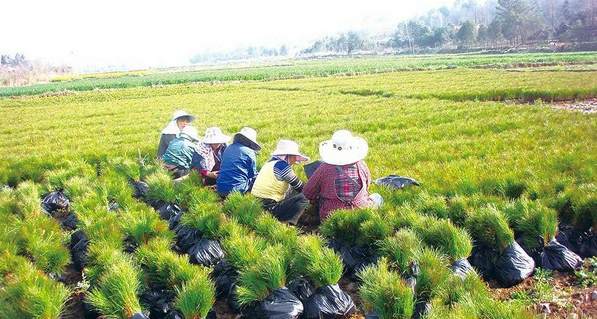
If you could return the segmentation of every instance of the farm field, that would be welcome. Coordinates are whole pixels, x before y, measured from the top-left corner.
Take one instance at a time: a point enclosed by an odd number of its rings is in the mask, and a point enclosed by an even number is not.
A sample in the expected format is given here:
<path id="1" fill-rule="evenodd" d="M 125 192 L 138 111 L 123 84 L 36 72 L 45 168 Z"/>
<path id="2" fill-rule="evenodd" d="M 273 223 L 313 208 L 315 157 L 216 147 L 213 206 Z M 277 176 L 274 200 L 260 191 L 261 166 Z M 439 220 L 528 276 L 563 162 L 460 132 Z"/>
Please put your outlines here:
<path id="1" fill-rule="evenodd" d="M 597 301 L 590 300 L 596 279 L 597 218 L 597 115 L 552 108 L 550 102 L 597 98 L 597 70 L 575 66 L 597 64 L 595 53 L 547 55 L 461 56 L 371 60 L 299 62 L 288 68 L 234 70 L 143 75 L 127 78 L 82 79 L 21 88 L 0 88 L 0 99 L 0 184 L 6 185 L 0 196 L 0 318 L 82 318 L 84 313 L 125 319 L 145 311 L 160 319 L 158 298 L 187 318 L 205 318 L 213 308 L 219 317 L 232 318 L 239 312 L 249 318 L 259 316 L 265 300 L 286 305 L 312 319 L 316 298 L 333 292 L 345 297 L 342 306 L 355 318 L 374 313 L 381 318 L 409 318 L 415 314 L 430 318 L 532 318 L 550 308 L 549 317 L 565 317 L 574 312 L 582 319 L 597 315 Z M 317 159 L 318 144 L 338 129 L 346 128 L 367 139 L 370 151 L 366 160 L 374 178 L 395 174 L 411 176 L 423 185 L 398 191 L 373 185 L 386 199 L 382 210 L 337 213 L 318 228 L 308 215 L 297 229 L 281 223 L 262 211 L 253 197 L 234 196 L 223 202 L 192 177 L 175 186 L 153 160 L 160 131 L 178 107 L 198 115 L 197 127 L 219 126 L 230 135 L 246 125 L 255 128 L 263 148 L 257 160 L 264 164 L 279 138 L 294 138 L 309 157 Z M 535 275 L 517 281 L 505 275 L 505 252 L 519 247 Z M 545 257 L 555 236 L 572 252 L 567 260 L 578 269 L 547 270 Z M 68 207 L 41 205 L 41 198 L 56 190 L 70 200 Z M 477 271 L 459 273 L 457 265 L 468 259 Z M 164 76 L 159 83 L 183 83 L 148 87 L 152 76 Z M 349 263 L 346 253 L 358 254 L 363 264 Z M 561 64 L 559 69 L 543 68 L 540 64 Z M 59 95 L 32 95 L 72 89 Z M 146 182 L 147 189 L 140 191 L 139 181 Z M 235 290 L 223 283 L 233 281 Z M 295 169 L 304 180 L 301 168 Z"/>

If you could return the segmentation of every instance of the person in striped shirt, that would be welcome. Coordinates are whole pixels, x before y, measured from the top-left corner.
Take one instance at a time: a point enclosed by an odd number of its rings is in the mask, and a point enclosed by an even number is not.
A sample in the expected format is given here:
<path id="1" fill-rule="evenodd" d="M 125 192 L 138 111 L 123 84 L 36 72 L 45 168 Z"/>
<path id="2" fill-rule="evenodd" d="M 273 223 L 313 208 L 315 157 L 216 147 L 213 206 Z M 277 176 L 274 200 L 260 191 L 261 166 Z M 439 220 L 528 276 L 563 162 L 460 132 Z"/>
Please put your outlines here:
<path id="1" fill-rule="evenodd" d="M 300 153 L 298 144 L 290 140 L 280 140 L 275 151 L 272 154 L 272 158 L 263 166 L 258 175 L 252 188 L 251 193 L 262 201 L 263 207 L 274 215 L 278 220 L 290 223 L 296 225 L 300 217 L 308 205 L 309 202 L 302 193 L 303 183 L 298 177 L 292 169 L 292 165 L 309 159 Z"/>

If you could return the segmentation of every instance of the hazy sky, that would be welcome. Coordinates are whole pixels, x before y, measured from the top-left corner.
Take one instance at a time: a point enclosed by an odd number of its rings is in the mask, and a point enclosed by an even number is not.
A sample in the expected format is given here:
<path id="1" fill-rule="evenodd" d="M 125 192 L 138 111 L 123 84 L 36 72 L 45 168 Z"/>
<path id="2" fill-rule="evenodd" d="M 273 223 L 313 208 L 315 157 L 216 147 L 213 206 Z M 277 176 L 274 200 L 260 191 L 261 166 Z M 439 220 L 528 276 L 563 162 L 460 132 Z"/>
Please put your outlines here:
<path id="1" fill-rule="evenodd" d="M 140 66 L 185 65 L 193 54 L 207 50 L 217 51 L 250 45 L 260 45 L 305 44 L 319 37 L 353 29 L 370 29 L 374 31 L 391 28 L 400 20 L 423 13 L 430 8 L 450 4 L 455 0 L 419 0 L 415 1 L 381 0 L 302 0 L 298 1 L 272 0 L 245 1 L 237 0 L 198 1 L 184 0 L 155 1 L 150 0 L 13 0 L 4 2 L 0 6 L 0 53 L 21 51 L 31 58 L 41 58 L 54 63 L 65 63 L 77 67 L 119 65 Z"/>

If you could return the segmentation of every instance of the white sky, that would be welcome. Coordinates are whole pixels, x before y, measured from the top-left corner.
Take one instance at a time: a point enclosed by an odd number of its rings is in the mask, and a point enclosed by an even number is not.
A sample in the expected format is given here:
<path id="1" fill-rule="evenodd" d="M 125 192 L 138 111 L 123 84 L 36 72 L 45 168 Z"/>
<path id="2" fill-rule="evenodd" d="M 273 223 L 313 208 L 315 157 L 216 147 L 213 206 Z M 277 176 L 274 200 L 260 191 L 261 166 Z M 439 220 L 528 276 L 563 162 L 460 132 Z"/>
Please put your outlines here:
<path id="1" fill-rule="evenodd" d="M 27 57 L 72 65 L 79 69 L 94 66 L 126 65 L 132 67 L 179 65 L 187 64 L 190 57 L 199 52 L 207 50 L 216 51 L 251 45 L 259 45 L 305 44 L 320 37 L 350 30 L 369 29 L 375 31 L 391 28 L 403 19 L 421 14 L 434 7 L 450 4 L 455 0 L 365 0 L 361 1 L 347 0 L 258 0 L 254 1 L 228 0 L 199 1 L 183 0 L 156 1 L 147 0 L 2 0 L 0 4 L 0 53 L 24 52 Z"/>

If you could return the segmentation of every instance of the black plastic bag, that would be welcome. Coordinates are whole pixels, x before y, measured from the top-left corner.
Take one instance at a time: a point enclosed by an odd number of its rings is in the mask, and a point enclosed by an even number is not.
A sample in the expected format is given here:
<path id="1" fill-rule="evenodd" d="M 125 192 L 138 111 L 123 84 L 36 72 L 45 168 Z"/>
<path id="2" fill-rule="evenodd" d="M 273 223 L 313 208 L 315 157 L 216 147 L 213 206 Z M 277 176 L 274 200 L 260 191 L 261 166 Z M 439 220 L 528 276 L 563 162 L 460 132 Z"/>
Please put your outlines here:
<path id="1" fill-rule="evenodd" d="M 110 201 L 108 204 L 108 211 L 112 212 L 116 212 L 120 210 L 121 208 L 117 201 Z"/>
<path id="2" fill-rule="evenodd" d="M 70 202 L 66 195 L 60 190 L 51 192 L 44 197 L 42 201 L 42 206 L 46 212 L 48 212 L 51 216 L 59 212 L 67 213 L 70 206 Z"/>
<path id="3" fill-rule="evenodd" d="M 365 247 L 357 246 L 351 247 L 341 242 L 334 240 L 329 240 L 329 247 L 335 250 L 340 256 L 343 262 L 344 266 L 344 270 L 345 274 L 352 276 L 359 270 L 360 270 L 366 266 L 376 262 L 377 258 L 373 256 L 372 252 Z"/>
<path id="4" fill-rule="evenodd" d="M 594 232 L 588 231 L 582 238 L 579 251 L 578 254 L 583 258 L 591 258 L 597 256 L 597 234 L 593 233 Z"/>
<path id="5" fill-rule="evenodd" d="M 356 312 L 356 307 L 351 297 L 337 285 L 329 285 L 321 287 L 305 302 L 303 318 L 307 319 L 332 318 L 341 318 L 348 317 Z"/>
<path id="6" fill-rule="evenodd" d="M 175 215 L 181 212 L 181 208 L 178 205 L 170 203 L 166 203 L 161 206 L 157 211 L 159 214 L 161 219 L 166 220 L 168 220 Z"/>
<path id="7" fill-rule="evenodd" d="M 206 239 L 202 239 L 189 249 L 188 253 L 190 257 L 190 262 L 194 264 L 200 264 L 204 266 L 209 267 L 215 265 L 219 262 L 225 257 L 224 252 L 221 246 L 218 241 Z"/>
<path id="8" fill-rule="evenodd" d="M 471 265 L 467 259 L 461 259 L 456 261 L 451 265 L 451 269 L 455 275 L 460 277 L 464 279 L 468 274 L 469 272 L 474 271 Z"/>
<path id="9" fill-rule="evenodd" d="M 216 290 L 216 298 L 224 298 L 229 296 L 233 291 L 236 280 L 238 273 L 226 260 L 222 260 L 214 266 L 213 270 L 210 275 L 215 284 Z"/>
<path id="10" fill-rule="evenodd" d="M 151 290 L 143 293 L 140 298 L 142 303 L 147 306 L 150 312 L 150 318 L 155 319 L 162 319 L 166 317 L 173 309 L 173 305 L 172 303 L 175 297 L 174 291 L 166 290 Z"/>
<path id="11" fill-rule="evenodd" d="M 583 264 L 583 260 L 578 255 L 567 248 L 554 239 L 545 246 L 541 255 L 541 264 L 542 268 L 564 272 L 569 272 L 580 269 Z"/>
<path id="12" fill-rule="evenodd" d="M 170 311 L 162 318 L 165 319 L 184 319 L 184 316 L 178 310 L 174 310 L 174 309 Z M 215 312 L 210 312 L 206 318 L 207 319 L 215 319 Z M 209 316 L 213 314 L 213 316 L 211 317 Z M 151 319 L 154 319 L 152 316 Z"/>
<path id="13" fill-rule="evenodd" d="M 174 230 L 180 223 L 180 219 L 182 218 L 183 213 L 184 212 L 180 211 L 171 216 L 168 220 L 169 228 L 170 230 Z"/>
<path id="14" fill-rule="evenodd" d="M 70 247 L 73 265 L 80 271 L 84 268 L 87 262 L 87 252 L 89 241 L 86 235 L 82 231 L 78 230 L 71 235 Z"/>
<path id="15" fill-rule="evenodd" d="M 517 242 L 513 242 L 510 246 L 508 246 L 497 260 L 495 266 L 495 273 L 499 282 L 506 287 L 511 287 L 521 282 L 533 273 L 535 266 L 535 262 L 520 246 Z"/>
<path id="16" fill-rule="evenodd" d="M 476 268 L 485 280 L 495 279 L 495 274 L 494 267 L 496 253 L 492 251 L 481 248 L 477 246 L 474 246 L 470 256 L 469 256 L 468 260 L 470 264 Z"/>
<path id="17" fill-rule="evenodd" d="M 294 279 L 287 284 L 288 288 L 291 293 L 297 297 L 300 301 L 304 303 L 311 295 L 313 295 L 315 289 L 308 279 L 303 277 L 299 277 Z"/>
<path id="18" fill-rule="evenodd" d="M 137 249 L 138 249 L 139 245 L 132 236 L 127 236 L 123 242 L 123 251 L 130 254 L 134 253 Z"/>
<path id="19" fill-rule="evenodd" d="M 285 287 L 274 290 L 265 300 L 260 303 L 260 308 L 263 318 L 272 319 L 296 319 L 303 313 L 303 306 L 302 302 Z"/>
<path id="20" fill-rule="evenodd" d="M 75 214 L 74 213 L 70 213 L 63 219 L 61 223 L 62 227 L 68 230 L 73 230 L 77 228 L 78 220 Z"/>
<path id="21" fill-rule="evenodd" d="M 413 186 L 420 186 L 420 183 L 413 178 L 395 175 L 389 175 L 384 177 L 376 179 L 375 184 L 383 186 L 391 187 L 397 189 L 402 189 L 406 187 Z"/>
<path id="22" fill-rule="evenodd" d="M 199 230 L 183 225 L 179 224 L 175 229 L 176 237 L 176 242 L 173 248 L 176 252 L 185 253 L 192 247 L 200 240 L 202 236 Z"/>
<path id="23" fill-rule="evenodd" d="M 134 192 L 133 196 L 138 199 L 142 199 L 145 198 L 149 190 L 149 185 L 146 183 L 142 181 L 132 181 L 131 183 L 133 187 L 134 191 Z"/>
<path id="24" fill-rule="evenodd" d="M 424 301 L 419 301 L 415 303 L 415 307 L 412 319 L 417 319 L 426 317 L 431 311 L 431 303 Z"/>
<path id="25" fill-rule="evenodd" d="M 130 319 L 150 319 L 149 317 L 142 313 L 136 313 L 132 315 Z"/>

